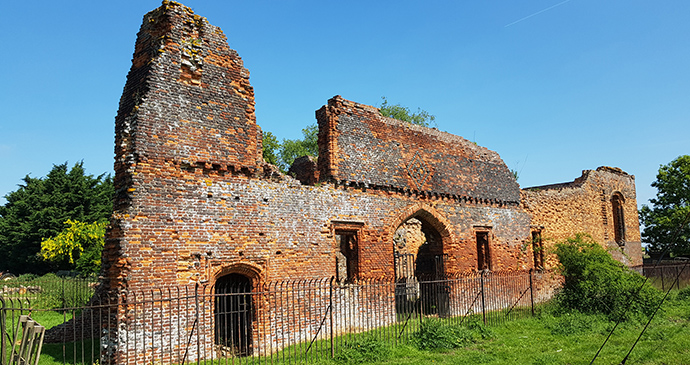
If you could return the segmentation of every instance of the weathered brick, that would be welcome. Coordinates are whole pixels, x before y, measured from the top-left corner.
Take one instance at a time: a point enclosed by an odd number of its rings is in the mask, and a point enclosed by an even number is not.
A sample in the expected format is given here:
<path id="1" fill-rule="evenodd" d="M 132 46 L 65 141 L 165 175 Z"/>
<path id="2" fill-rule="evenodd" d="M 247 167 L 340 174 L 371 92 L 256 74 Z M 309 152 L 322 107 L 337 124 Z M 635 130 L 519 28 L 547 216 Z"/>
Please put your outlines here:
<path id="1" fill-rule="evenodd" d="M 383 117 L 376 108 L 335 97 L 316 112 L 319 128 L 319 161 L 303 159 L 292 167 L 300 182 L 282 174 L 261 159 L 261 132 L 255 121 L 253 91 L 239 55 L 228 47 L 222 31 L 180 4 L 167 3 L 146 15 L 138 36 L 132 63 L 116 120 L 116 206 L 104 254 L 104 270 L 111 288 L 139 288 L 215 281 L 219 272 L 226 273 L 242 265 L 252 268 L 253 280 L 326 277 L 336 275 L 336 231 L 357 225 L 357 276 L 393 276 L 394 232 L 410 218 L 418 218 L 427 237 L 436 241 L 427 255 L 448 255 L 444 268 L 448 274 L 477 269 L 477 232 L 488 231 L 490 263 L 493 269 L 525 269 L 533 266 L 530 232 L 542 226 L 545 238 L 561 239 L 577 232 L 588 232 L 601 242 L 612 242 L 613 215 L 608 201 L 614 192 L 621 193 L 625 222 L 625 251 L 633 264 L 639 262 L 639 254 L 633 247 L 639 240 L 633 177 L 609 168 L 587 173 L 573 183 L 527 189 L 521 193 L 517 182 L 498 154 L 455 135 Z"/>
<path id="2" fill-rule="evenodd" d="M 287 279 L 318 279 L 347 274 L 365 279 L 395 276 L 396 231 L 413 218 L 420 222 L 411 248 L 417 252 L 399 250 L 397 254 L 411 253 L 418 261 L 415 274 L 439 274 L 438 268 L 421 265 L 422 261 L 443 257 L 442 274 L 459 274 L 478 270 L 478 238 L 489 240 L 485 250 L 491 270 L 517 270 L 533 268 L 532 231 L 541 229 L 545 237 L 557 239 L 583 231 L 610 245 L 615 240 L 611 197 L 619 193 L 625 224 L 624 250 L 633 265 L 640 260 L 634 177 L 609 167 L 586 172 L 573 183 L 520 190 L 514 177 L 497 153 L 451 134 L 383 117 L 376 108 L 335 97 L 315 113 L 319 127 L 319 159 L 302 159 L 292 168 L 299 180 L 284 175 L 262 160 L 261 131 L 254 116 L 254 96 L 248 73 L 236 51 L 229 49 L 222 31 L 180 4 L 165 1 L 161 7 L 145 15 L 116 118 L 115 204 L 103 257 L 104 290 L 168 288 L 181 285 L 211 284 L 227 274 L 241 274 L 255 283 Z M 344 254 L 351 255 L 348 266 L 341 265 Z M 553 287 L 541 290 L 551 294 Z M 543 280 L 556 285 L 558 280 Z"/>
<path id="3" fill-rule="evenodd" d="M 580 177 L 569 183 L 555 184 L 523 189 L 522 198 L 524 206 L 532 218 L 532 226 L 537 229 L 543 229 L 542 236 L 549 245 L 580 233 L 590 234 L 595 240 L 608 248 L 614 258 L 629 265 L 642 265 L 641 241 L 635 187 L 635 178 L 618 168 L 600 167 L 595 170 L 585 170 Z M 621 196 L 622 219 L 617 223 L 614 219 L 614 196 Z M 552 256 L 548 267 L 553 267 L 556 263 Z M 616 241 L 616 229 L 623 235 Z"/>

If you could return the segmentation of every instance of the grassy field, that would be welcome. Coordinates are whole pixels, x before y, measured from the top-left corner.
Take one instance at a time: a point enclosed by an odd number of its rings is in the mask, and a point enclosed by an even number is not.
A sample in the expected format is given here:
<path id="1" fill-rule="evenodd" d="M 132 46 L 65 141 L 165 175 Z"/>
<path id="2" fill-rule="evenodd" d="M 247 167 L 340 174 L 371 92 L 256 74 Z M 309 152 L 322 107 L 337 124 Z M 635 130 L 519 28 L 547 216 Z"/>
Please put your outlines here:
<path id="1" fill-rule="evenodd" d="M 419 350 L 423 347 L 433 347 L 433 336 L 421 339 L 430 342 L 423 346 L 413 340 L 408 343 L 395 346 L 364 336 L 354 342 L 334 359 L 318 362 L 322 364 L 539 364 L 589 364 L 614 324 L 602 317 L 587 315 L 572 315 L 552 316 L 546 308 L 538 317 L 517 320 L 500 325 L 488 327 L 479 325 L 458 334 L 458 338 L 450 340 L 460 344 L 459 348 Z M 690 299 L 669 301 L 664 306 L 663 312 L 654 320 L 628 360 L 627 364 L 690 364 Z M 620 325 L 598 358 L 595 364 L 619 364 L 631 347 L 645 324 L 637 322 L 626 322 Z M 98 354 L 98 345 L 90 342 L 82 344 L 49 344 L 45 346 L 40 363 L 46 365 L 63 364 L 63 355 L 67 364 L 88 363 L 94 351 Z M 62 322 L 62 314 L 38 311 L 36 319 L 47 324 Z M 278 354 L 274 360 L 279 364 L 282 357 Z"/>
<path id="2" fill-rule="evenodd" d="M 368 345 L 359 357 L 350 355 L 350 362 L 344 359 L 322 362 L 328 364 L 360 363 L 365 364 L 589 364 L 614 324 L 600 316 L 578 315 L 551 316 L 547 311 L 539 317 L 518 320 L 501 325 L 488 328 L 489 337 L 471 341 L 462 347 L 450 350 L 421 350 L 413 343 L 392 347 L 385 344 Z M 671 300 L 664 305 L 664 310 L 652 323 L 628 359 L 626 364 L 690 364 L 690 300 Z M 644 327 L 644 323 L 626 322 L 619 326 L 596 360 L 594 364 L 620 364 Z"/>

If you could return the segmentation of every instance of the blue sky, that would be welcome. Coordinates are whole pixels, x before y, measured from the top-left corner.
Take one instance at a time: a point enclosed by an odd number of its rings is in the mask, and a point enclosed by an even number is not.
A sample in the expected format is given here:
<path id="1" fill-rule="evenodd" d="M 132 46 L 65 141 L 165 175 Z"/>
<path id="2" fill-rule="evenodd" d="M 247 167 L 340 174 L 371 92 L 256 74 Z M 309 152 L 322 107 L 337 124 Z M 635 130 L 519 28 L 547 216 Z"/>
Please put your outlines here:
<path id="1" fill-rule="evenodd" d="M 656 194 L 651 185 L 659 167 L 690 150 L 690 1 L 589 0 L 479 1 L 211 1 L 191 0 L 183 3 L 224 31 L 232 48 L 238 51 L 251 75 L 250 81 L 255 89 L 257 123 L 280 138 L 300 138 L 302 127 L 315 122 L 314 112 L 335 94 L 364 104 L 379 105 L 383 95 L 391 102 L 429 111 L 437 117 L 437 128 L 464 137 L 498 152 L 509 168 L 518 170 L 521 187 L 571 181 L 584 171 L 603 165 L 619 167 L 636 176 L 639 205 Z M 24 176 L 42 177 L 56 164 L 83 161 L 88 174 L 113 173 L 114 118 L 130 64 L 137 32 L 144 14 L 160 5 L 160 1 L 37 1 L 5 1 L 0 24 L 0 67 L 3 71 L 0 86 L 0 197 L 16 189 Z"/>

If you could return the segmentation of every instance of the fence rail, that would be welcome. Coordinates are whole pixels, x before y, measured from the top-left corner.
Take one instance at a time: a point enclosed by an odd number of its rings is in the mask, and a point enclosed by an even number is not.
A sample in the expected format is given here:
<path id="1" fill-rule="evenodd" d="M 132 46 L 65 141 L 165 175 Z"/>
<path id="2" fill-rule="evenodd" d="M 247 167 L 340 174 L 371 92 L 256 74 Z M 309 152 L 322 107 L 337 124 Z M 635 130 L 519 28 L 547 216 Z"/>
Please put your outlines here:
<path id="1" fill-rule="evenodd" d="M 53 274 L 49 274 L 41 277 L 36 277 L 32 275 L 24 275 L 16 278 L 11 276 L 0 279 L 0 295 L 7 298 L 18 299 L 23 299 L 32 303 L 34 307 L 49 308 L 61 308 L 81 306 L 85 306 L 93 295 L 97 282 L 97 277 L 75 277 L 67 276 L 61 277 Z"/>
<path id="2" fill-rule="evenodd" d="M 646 277 L 653 286 L 664 291 L 670 288 L 675 289 L 679 290 L 690 286 L 690 264 L 685 262 L 681 262 L 679 263 L 643 266 L 638 266 L 631 268 Z"/>
<path id="3" fill-rule="evenodd" d="M 413 278 L 364 280 L 342 283 L 331 278 L 321 279 L 259 283 L 218 281 L 215 285 L 160 288 L 151 290 L 121 292 L 114 295 L 94 295 L 87 304 L 48 308 L 35 305 L 42 303 L 40 296 L 3 295 L 1 315 L 7 317 L 3 337 L 3 346 L 12 335 L 19 315 L 27 314 L 48 327 L 42 357 L 51 357 L 58 363 L 83 364 L 141 364 L 226 363 L 249 364 L 314 363 L 334 356 L 361 332 L 392 343 L 407 342 L 427 319 L 436 318 L 459 325 L 470 320 L 494 324 L 534 314 L 535 303 L 548 299 L 543 289 L 554 276 L 549 272 L 490 272 L 486 271 L 431 280 Z"/>

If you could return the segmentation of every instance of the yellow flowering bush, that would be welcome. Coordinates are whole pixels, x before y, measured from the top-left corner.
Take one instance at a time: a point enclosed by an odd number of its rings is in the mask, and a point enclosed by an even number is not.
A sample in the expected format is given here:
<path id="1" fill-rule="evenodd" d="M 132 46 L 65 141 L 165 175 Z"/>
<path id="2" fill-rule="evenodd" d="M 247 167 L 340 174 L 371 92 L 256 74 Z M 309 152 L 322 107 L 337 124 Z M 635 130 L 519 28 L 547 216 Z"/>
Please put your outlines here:
<path id="1" fill-rule="evenodd" d="M 106 222 L 98 222 L 88 223 L 75 220 L 68 220 L 64 223 L 67 227 L 62 230 L 58 235 L 42 240 L 41 245 L 41 255 L 44 260 L 58 263 L 67 262 L 75 266 L 77 270 L 85 274 L 97 273 L 100 267 L 101 259 L 101 253 L 104 246 L 104 239 Z"/>

